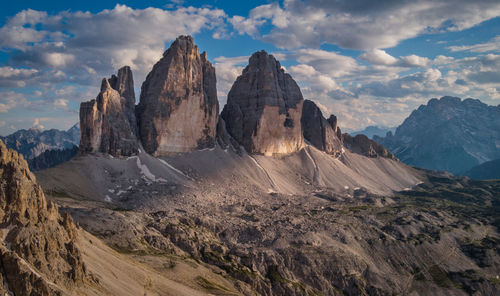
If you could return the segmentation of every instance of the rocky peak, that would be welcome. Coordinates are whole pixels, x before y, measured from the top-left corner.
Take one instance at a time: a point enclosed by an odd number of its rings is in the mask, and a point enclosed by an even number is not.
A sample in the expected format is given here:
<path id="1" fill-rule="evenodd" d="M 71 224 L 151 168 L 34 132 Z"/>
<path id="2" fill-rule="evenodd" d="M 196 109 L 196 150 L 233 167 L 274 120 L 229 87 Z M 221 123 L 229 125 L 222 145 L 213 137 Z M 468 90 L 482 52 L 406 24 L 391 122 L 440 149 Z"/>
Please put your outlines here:
<path id="1" fill-rule="evenodd" d="M 250 153 L 258 153 L 267 155 L 291 153 L 300 150 L 304 145 L 300 120 L 302 112 L 303 97 L 298 86 L 291 76 L 284 71 L 280 64 L 275 58 L 264 51 L 254 53 L 250 58 L 248 65 L 234 83 L 228 95 L 227 103 L 222 111 L 221 116 L 226 123 L 227 130 L 232 137 Z"/>
<path id="2" fill-rule="evenodd" d="M 385 147 L 370 139 L 366 135 L 360 134 L 353 137 L 350 134 L 346 133 L 343 136 L 344 145 L 350 150 L 355 153 L 363 155 L 374 158 L 378 157 L 382 157 L 396 160 L 396 157 L 388 150 Z"/>
<path id="3" fill-rule="evenodd" d="M 127 105 L 132 111 L 135 107 L 135 97 L 134 84 L 132 72 L 129 66 L 124 66 L 118 70 L 118 74 L 117 76 L 113 74 L 109 80 L 110 86 L 118 92 L 120 96 L 126 99 Z"/>
<path id="4" fill-rule="evenodd" d="M 9 149 L 0 140 L 0 229 L 3 239 L 0 243 L 0 261 L 1 265 L 0 274 L 0 294 L 8 295 L 61 295 L 61 289 L 68 290 L 76 284 L 82 283 L 87 274 L 80 252 L 75 246 L 76 228 L 70 216 L 66 214 L 61 217 L 58 212 L 56 205 L 51 201 L 47 201 L 41 188 L 36 182 L 35 176 L 31 173 L 25 160 L 16 152 Z"/>
<path id="5" fill-rule="evenodd" d="M 338 136 L 337 131 L 339 131 L 337 124 L 337 118 L 333 115 L 330 116 L 328 120 L 324 118 L 321 111 L 313 101 L 305 100 L 303 106 L 301 121 L 304 137 L 307 141 L 320 150 L 324 151 L 329 154 L 337 156 L 342 153 L 342 138 Z"/>
<path id="6" fill-rule="evenodd" d="M 500 158 L 500 151 L 497 146 L 500 141 L 500 107 L 487 105 L 478 100 L 470 99 L 463 100 L 459 98 L 446 96 L 439 99 L 432 99 L 412 112 L 396 130 L 394 135 L 384 137 L 374 137 L 374 139 L 388 148 L 403 162 L 411 165 L 434 170 L 445 170 L 456 174 L 460 174 L 483 162 Z"/>
<path id="7" fill-rule="evenodd" d="M 144 148 L 147 152 L 156 156 L 168 154 L 174 152 L 185 152 L 208 147 L 215 145 L 216 128 L 218 117 L 218 101 L 217 97 L 215 69 L 207 59 L 206 53 L 200 54 L 191 36 L 179 36 L 153 68 L 142 85 L 140 101 L 137 110 L 140 137 Z"/>
<path id="8" fill-rule="evenodd" d="M 80 151 L 85 152 L 95 152 L 108 153 L 115 156 L 129 156 L 137 153 L 138 149 L 137 131 L 134 105 L 135 107 L 135 98 L 133 88 L 133 80 L 131 71 L 129 67 L 123 67 L 118 72 L 118 76 L 113 75 L 110 79 L 104 78 L 101 84 L 101 90 L 96 99 L 88 102 L 81 103 L 80 110 L 80 124 L 81 134 Z"/>

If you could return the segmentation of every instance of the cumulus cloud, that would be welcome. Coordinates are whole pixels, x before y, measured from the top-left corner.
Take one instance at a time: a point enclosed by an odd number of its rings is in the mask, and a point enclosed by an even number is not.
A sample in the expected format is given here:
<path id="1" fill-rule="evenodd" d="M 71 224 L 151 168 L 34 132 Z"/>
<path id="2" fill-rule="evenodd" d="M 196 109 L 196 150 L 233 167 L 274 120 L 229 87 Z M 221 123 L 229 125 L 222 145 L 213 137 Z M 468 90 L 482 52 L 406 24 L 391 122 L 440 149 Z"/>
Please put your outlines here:
<path id="1" fill-rule="evenodd" d="M 14 108 L 18 106 L 27 106 L 30 104 L 29 103 L 24 95 L 20 93 L 9 91 L 4 91 L 0 92 L 0 113 L 5 113 Z"/>
<path id="2" fill-rule="evenodd" d="M 500 15 L 500 2 L 484 0 L 474 1 L 463 0 L 453 1 L 434 1 L 430 0 L 410 1 L 382 1 L 360 0 L 354 1 L 288 0 L 283 2 L 283 7 L 273 4 L 260 6 L 253 9 L 247 18 L 239 18 L 235 25 L 247 23 L 244 27 L 236 27 L 240 33 L 244 32 L 256 36 L 258 29 L 268 20 L 275 26 L 270 32 L 262 36 L 263 40 L 270 42 L 280 48 L 289 48 L 305 46 L 317 47 L 322 43 L 332 43 L 344 48 L 364 50 L 368 49 L 393 47 L 403 40 L 415 37 L 421 34 L 439 31 L 455 31 L 467 29 L 484 21 Z"/>
<path id="3" fill-rule="evenodd" d="M 383 50 L 379 49 L 373 49 L 373 50 L 366 52 L 361 55 L 360 54 L 360 58 L 369 62 L 372 64 L 379 65 L 395 65 L 398 60 L 394 57 L 390 55 Z"/>
<path id="4" fill-rule="evenodd" d="M 18 49 L 12 54 L 11 64 L 31 67 L 38 70 L 59 68 L 68 75 L 75 77 L 75 82 L 94 83 L 102 76 L 107 76 L 123 65 L 129 65 L 133 70 L 136 81 L 142 81 L 154 62 L 160 58 L 166 43 L 183 34 L 194 34 L 204 29 L 212 30 L 216 32 L 225 30 L 227 16 L 222 10 L 205 8 L 180 7 L 175 10 L 168 10 L 157 8 L 133 9 L 127 6 L 118 4 L 112 9 L 107 9 L 97 13 L 64 11 L 54 15 L 28 9 L 20 12 L 10 19 L 0 30 L 0 50 Z"/>
<path id="5" fill-rule="evenodd" d="M 249 57 L 247 56 L 227 57 L 221 56 L 214 59 L 214 67 L 216 68 L 217 80 L 217 86 L 218 96 L 221 107 L 225 104 L 229 91 L 237 77 L 241 74 L 244 68 L 248 62 Z"/>

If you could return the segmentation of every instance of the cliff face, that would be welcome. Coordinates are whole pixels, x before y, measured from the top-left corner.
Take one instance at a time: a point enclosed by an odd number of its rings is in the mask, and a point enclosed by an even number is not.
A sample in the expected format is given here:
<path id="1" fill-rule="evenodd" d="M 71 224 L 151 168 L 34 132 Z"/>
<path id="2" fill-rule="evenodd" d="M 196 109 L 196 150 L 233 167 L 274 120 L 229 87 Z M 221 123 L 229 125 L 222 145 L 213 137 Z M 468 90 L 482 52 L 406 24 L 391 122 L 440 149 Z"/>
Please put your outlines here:
<path id="1" fill-rule="evenodd" d="M 137 153 L 139 145 L 137 138 L 137 132 L 136 121 L 134 111 L 135 100 L 133 88 L 133 80 L 131 71 L 129 67 L 124 67 L 119 70 L 117 77 L 113 75 L 110 79 L 103 78 L 100 92 L 96 99 L 91 101 L 82 103 L 80 107 L 80 120 L 81 134 L 80 151 L 85 152 L 95 152 L 108 153 L 115 156 L 129 156 Z"/>
<path id="2" fill-rule="evenodd" d="M 207 59 L 206 53 L 199 54 L 198 48 L 194 43 L 192 36 L 180 36 L 164 54 L 162 59 L 156 63 L 142 85 L 140 102 L 137 108 L 137 113 L 140 137 L 144 148 L 147 152 L 156 156 L 164 155 L 173 152 L 185 152 L 215 146 L 216 127 L 218 119 L 218 101 L 217 97 L 215 69 Z"/>
<path id="3" fill-rule="evenodd" d="M 56 205 L 52 202 L 47 202 L 40 186 L 36 184 L 35 176 L 29 171 L 26 161 L 16 152 L 9 149 L 0 140 L 0 227 L 2 238 L 0 244 L 0 291 L 1 295 L 9 295 L 10 291 L 16 295 L 60 295 L 59 287 L 70 288 L 74 285 L 81 283 L 86 275 L 86 270 L 79 251 L 75 245 L 76 230 L 71 217 L 67 214 L 60 217 Z"/>
<path id="4" fill-rule="evenodd" d="M 304 145 L 301 123 L 301 119 L 303 99 L 300 89 L 290 75 L 285 73 L 280 64 L 272 55 L 268 55 L 264 50 L 253 54 L 249 60 L 249 64 L 233 85 L 228 95 L 227 103 L 222 111 L 221 116 L 226 123 L 226 127 L 229 134 L 250 153 L 257 153 L 267 155 L 291 153 L 300 150 Z"/>
<path id="5" fill-rule="evenodd" d="M 301 121 L 304 137 L 309 142 L 318 149 L 338 157 L 342 152 L 342 148 L 343 144 L 340 129 L 337 125 L 337 118 L 332 114 L 328 120 L 323 117 L 321 110 L 317 107 L 315 103 L 309 100 L 305 100 L 303 106 Z"/>

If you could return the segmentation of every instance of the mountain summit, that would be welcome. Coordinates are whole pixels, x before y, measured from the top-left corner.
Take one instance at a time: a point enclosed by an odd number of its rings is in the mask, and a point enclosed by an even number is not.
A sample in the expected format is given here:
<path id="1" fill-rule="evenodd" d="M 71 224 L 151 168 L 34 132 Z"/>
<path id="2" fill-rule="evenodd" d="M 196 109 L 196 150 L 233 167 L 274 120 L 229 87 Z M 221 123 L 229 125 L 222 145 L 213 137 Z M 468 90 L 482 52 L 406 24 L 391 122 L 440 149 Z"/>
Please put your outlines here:
<path id="1" fill-rule="evenodd" d="M 426 105 L 422 105 L 409 116 L 396 130 L 395 134 L 390 133 L 384 138 L 374 136 L 375 140 L 388 148 L 402 161 L 408 164 L 428 169 L 445 170 L 455 173 L 462 173 L 476 165 L 491 160 L 500 158 L 500 106 L 489 106 L 476 99 L 463 99 L 447 96 L 440 99 L 431 99 Z"/>
<path id="2" fill-rule="evenodd" d="M 302 94 L 298 86 L 291 76 L 285 72 L 278 61 L 271 55 L 264 51 L 255 52 L 250 58 L 248 66 L 244 69 L 242 75 L 237 78 L 228 95 L 227 103 L 222 111 L 221 116 L 226 123 L 227 130 L 232 137 L 249 152 L 267 155 L 291 153 L 300 150 L 304 145 L 301 123 L 302 105 L 304 101 Z"/>
<path id="3" fill-rule="evenodd" d="M 206 53 L 199 54 L 198 48 L 191 36 L 180 36 L 173 43 L 160 60 L 154 66 L 142 85 L 140 102 L 137 108 L 140 136 L 144 148 L 147 152 L 157 156 L 172 152 L 185 152 L 214 146 L 215 142 L 216 128 L 219 110 L 216 87 L 215 69 L 207 59 Z"/>

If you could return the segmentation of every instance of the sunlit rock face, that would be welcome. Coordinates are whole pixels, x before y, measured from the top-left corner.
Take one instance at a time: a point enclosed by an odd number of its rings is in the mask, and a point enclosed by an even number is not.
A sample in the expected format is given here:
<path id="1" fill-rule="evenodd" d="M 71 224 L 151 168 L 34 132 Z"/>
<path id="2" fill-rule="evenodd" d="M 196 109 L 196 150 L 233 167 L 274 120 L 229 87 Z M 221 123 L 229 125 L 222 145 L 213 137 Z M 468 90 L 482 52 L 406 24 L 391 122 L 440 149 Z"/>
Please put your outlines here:
<path id="1" fill-rule="evenodd" d="M 61 288 L 71 289 L 87 280 L 88 275 L 80 252 L 75 243 L 77 238 L 77 230 L 70 215 L 66 213 L 61 216 L 55 203 L 46 199 L 42 189 L 37 183 L 34 175 L 30 171 L 27 163 L 22 156 L 13 150 L 7 148 L 0 139 L 0 233 L 2 237 L 0 244 L 0 260 L 1 264 L 0 275 L 0 295 L 67 295 L 62 293 Z"/>
<path id="2" fill-rule="evenodd" d="M 140 102 L 137 108 L 137 114 L 140 138 L 144 148 L 148 153 L 159 156 L 177 152 L 185 152 L 215 146 L 216 128 L 219 110 L 217 97 L 215 69 L 207 59 L 206 53 L 199 54 L 198 48 L 194 43 L 192 36 L 180 36 L 173 43 L 160 60 L 154 66 L 142 86 Z"/>
<path id="3" fill-rule="evenodd" d="M 337 118 L 333 115 L 330 116 L 328 120 L 324 118 L 322 113 L 318 106 L 313 101 L 305 100 L 303 105 L 302 116 L 301 120 L 304 137 L 309 143 L 318 149 L 338 157 L 342 152 L 342 138 L 340 129 L 337 125 Z"/>
<path id="4" fill-rule="evenodd" d="M 133 89 L 133 82 L 132 73 L 129 67 L 123 67 L 118 72 L 118 76 L 113 75 L 110 79 L 103 78 L 101 86 L 101 90 L 96 99 L 87 102 L 83 102 L 80 107 L 80 124 L 81 134 L 80 151 L 85 153 L 92 152 L 96 152 L 107 153 L 116 156 L 129 156 L 137 153 L 139 145 L 137 138 L 137 131 L 135 113 L 135 97 Z"/>
<path id="5" fill-rule="evenodd" d="M 283 70 L 280 64 L 275 58 L 264 51 L 253 53 L 249 60 L 249 64 L 233 85 L 228 95 L 227 103 L 222 111 L 221 116 L 226 123 L 226 127 L 229 134 L 250 153 L 254 153 L 268 155 L 292 153 L 304 147 L 301 123 L 302 106 L 304 101 L 300 89 L 292 77 Z"/>

